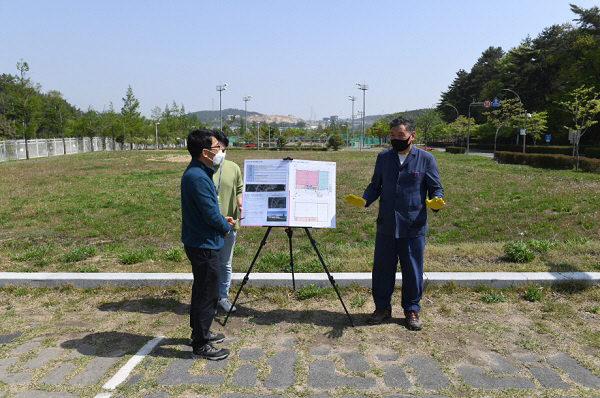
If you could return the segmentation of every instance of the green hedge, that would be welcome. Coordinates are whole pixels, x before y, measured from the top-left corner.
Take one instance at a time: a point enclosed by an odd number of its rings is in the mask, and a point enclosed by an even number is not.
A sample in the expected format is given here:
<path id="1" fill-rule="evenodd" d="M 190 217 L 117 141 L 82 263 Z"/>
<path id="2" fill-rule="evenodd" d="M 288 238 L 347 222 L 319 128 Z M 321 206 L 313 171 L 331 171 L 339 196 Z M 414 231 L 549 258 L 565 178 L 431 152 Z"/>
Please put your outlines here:
<path id="1" fill-rule="evenodd" d="M 526 153 L 560 154 L 569 156 L 572 155 L 573 150 L 571 146 L 545 146 L 547 145 L 540 146 L 526 145 Z M 498 144 L 496 149 L 497 151 L 516 152 L 522 152 L 523 148 L 522 144 L 520 145 Z M 494 148 L 493 144 L 480 144 L 476 143 L 469 146 L 473 149 L 484 150 L 493 150 Z"/>
<path id="2" fill-rule="evenodd" d="M 555 154 L 560 154 L 568 156 L 573 156 L 573 147 L 568 145 L 564 146 L 530 145 L 526 145 L 526 153 Z M 580 154 L 585 154 L 585 156 L 593 158 L 600 158 L 600 148 L 589 146 L 590 147 L 580 146 Z M 518 145 L 498 144 L 496 151 L 514 152 L 518 152 L 522 153 L 522 144 Z M 470 143 L 470 148 L 476 150 L 494 150 L 493 144 Z"/>
<path id="3" fill-rule="evenodd" d="M 594 172 L 599 173 L 600 171 L 600 159 L 588 158 L 586 158 L 580 157 L 579 164 L 580 169 L 584 171 L 590 172 Z"/>
<path id="4" fill-rule="evenodd" d="M 429 141 L 428 144 L 431 147 L 439 147 L 444 148 L 448 146 L 452 146 L 453 144 L 452 142 L 434 141 Z"/>
<path id="5" fill-rule="evenodd" d="M 576 158 L 572 156 L 545 154 L 533 154 L 513 152 L 496 152 L 495 158 L 499 163 L 516 164 L 524 164 L 536 167 L 555 169 L 571 169 L 575 168 L 576 162 Z M 580 157 L 579 166 L 581 170 L 591 172 L 600 172 L 600 159 Z"/>
<path id="6" fill-rule="evenodd" d="M 465 154 L 466 152 L 466 148 L 462 147 L 448 146 L 444 149 L 449 153 L 460 154 Z"/>
<path id="7" fill-rule="evenodd" d="M 585 156 L 589 158 L 593 158 L 600 159 L 600 148 L 596 147 L 586 147 L 584 151 Z"/>

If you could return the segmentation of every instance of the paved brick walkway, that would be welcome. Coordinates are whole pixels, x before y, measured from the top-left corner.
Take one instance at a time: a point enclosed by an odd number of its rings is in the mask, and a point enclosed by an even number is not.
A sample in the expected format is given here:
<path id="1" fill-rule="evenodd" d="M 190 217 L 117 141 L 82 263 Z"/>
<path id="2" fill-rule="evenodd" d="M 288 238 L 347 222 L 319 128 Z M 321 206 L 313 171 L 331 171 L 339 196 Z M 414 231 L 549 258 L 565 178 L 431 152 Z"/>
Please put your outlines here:
<path id="1" fill-rule="evenodd" d="M 385 347 L 361 347 L 360 351 L 356 348 L 322 344 L 314 346 L 307 351 L 299 349 L 292 338 L 275 341 L 265 349 L 262 343 L 252 347 L 234 339 L 224 342 L 234 352 L 230 358 L 216 362 L 191 359 L 183 339 L 165 339 L 130 373 L 123 384 L 126 389 L 114 391 L 103 390 L 102 386 L 132 356 L 120 351 L 110 351 L 81 341 L 57 341 L 50 344 L 42 338 L 24 342 L 18 340 L 20 333 L 0 335 L 0 397 L 44 397 L 111 396 L 138 396 L 147 398 L 208 396 L 226 398 L 302 396 L 323 397 L 367 397 L 401 397 L 414 396 L 437 397 L 458 395 L 462 392 L 471 396 L 494 396 L 499 392 L 524 396 L 600 396 L 600 377 L 561 350 L 550 347 L 544 356 L 528 353 L 503 355 L 493 352 L 482 353 L 470 363 L 443 364 L 431 355 L 416 354 L 402 357 Z M 140 383 L 146 383 L 149 393 L 133 388 Z"/>

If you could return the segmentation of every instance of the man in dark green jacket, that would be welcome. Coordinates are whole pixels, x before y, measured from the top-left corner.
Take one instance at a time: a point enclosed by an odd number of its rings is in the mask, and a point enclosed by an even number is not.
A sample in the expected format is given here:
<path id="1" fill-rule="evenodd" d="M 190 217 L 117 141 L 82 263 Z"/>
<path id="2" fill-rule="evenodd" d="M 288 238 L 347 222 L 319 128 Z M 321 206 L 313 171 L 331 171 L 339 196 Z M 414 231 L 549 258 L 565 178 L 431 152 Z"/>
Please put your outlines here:
<path id="1" fill-rule="evenodd" d="M 192 159 L 181 179 L 182 229 L 182 241 L 187 256 L 191 263 L 194 279 L 192 289 L 190 315 L 190 325 L 192 329 L 191 344 L 193 348 L 192 357 L 218 360 L 226 358 L 230 350 L 217 348 L 213 344 L 224 341 L 224 335 L 212 333 L 210 329 L 214 316 L 219 295 L 219 249 L 223 246 L 224 238 L 235 224 L 233 217 L 223 217 L 219 209 L 218 199 L 212 178 L 214 171 L 213 164 L 218 163 L 222 153 L 221 146 L 211 131 L 205 130 L 193 130 L 187 137 L 187 147 Z"/>

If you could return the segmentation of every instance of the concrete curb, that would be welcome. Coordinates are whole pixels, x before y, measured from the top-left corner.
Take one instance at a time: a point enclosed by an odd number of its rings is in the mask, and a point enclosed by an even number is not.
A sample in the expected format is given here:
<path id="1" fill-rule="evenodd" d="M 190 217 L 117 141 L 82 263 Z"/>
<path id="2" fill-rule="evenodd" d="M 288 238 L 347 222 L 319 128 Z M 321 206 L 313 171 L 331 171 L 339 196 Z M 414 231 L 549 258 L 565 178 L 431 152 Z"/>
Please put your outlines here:
<path id="1" fill-rule="evenodd" d="M 193 278 L 191 273 L 28 273 L 0 272 L 0 286 L 14 285 L 19 286 L 57 286 L 69 284 L 79 288 L 90 288 L 102 286 L 132 286 L 157 285 L 161 286 L 180 283 L 191 283 Z M 425 272 L 424 277 L 426 283 L 441 285 L 451 282 L 464 286 L 488 285 L 494 287 L 504 287 L 529 283 L 542 284 L 555 284 L 567 282 L 579 282 L 591 284 L 600 284 L 600 272 Z M 292 273 L 250 273 L 247 284 L 257 286 L 292 286 Z M 357 285 L 371 287 L 371 273 L 330 273 L 338 286 Z M 327 274 L 323 273 L 294 273 L 296 287 L 312 284 L 324 287 L 331 286 Z M 232 282 L 239 285 L 242 281 L 246 273 L 233 273 Z M 401 285 L 402 280 L 401 273 L 396 273 L 396 284 Z"/>

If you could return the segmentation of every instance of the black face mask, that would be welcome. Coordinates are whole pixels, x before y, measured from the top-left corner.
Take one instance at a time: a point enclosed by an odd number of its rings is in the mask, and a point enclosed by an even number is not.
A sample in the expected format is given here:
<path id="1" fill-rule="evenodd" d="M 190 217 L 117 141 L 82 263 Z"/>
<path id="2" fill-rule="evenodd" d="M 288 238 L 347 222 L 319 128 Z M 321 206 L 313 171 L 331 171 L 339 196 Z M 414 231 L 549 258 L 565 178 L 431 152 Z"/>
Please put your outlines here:
<path id="1" fill-rule="evenodd" d="M 393 139 L 391 140 L 391 144 L 394 150 L 398 152 L 402 152 L 408 148 L 410 144 L 409 143 L 410 137 L 405 140 Z"/>

